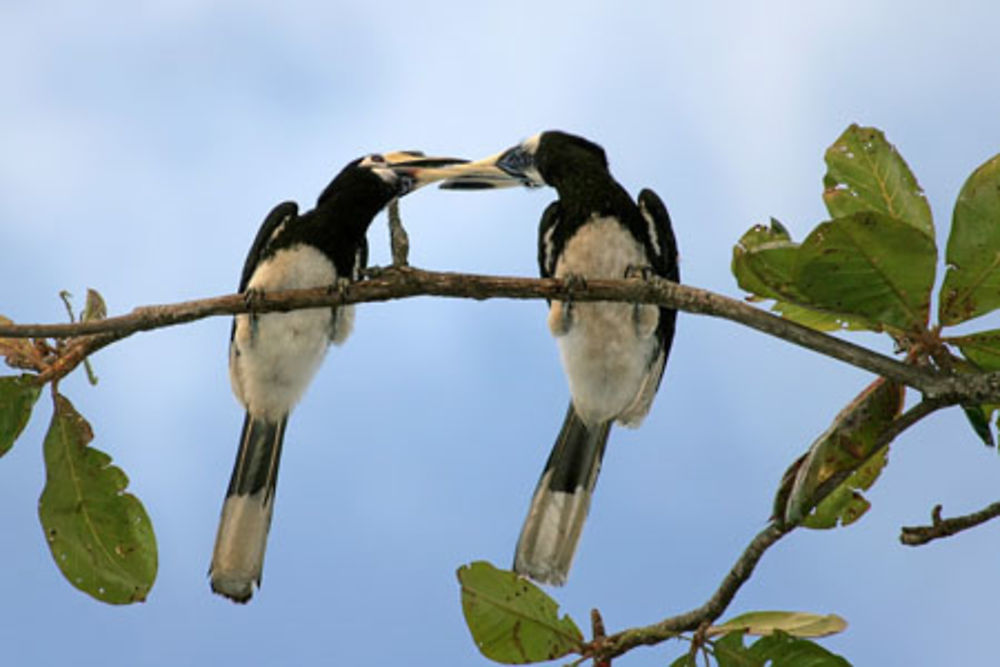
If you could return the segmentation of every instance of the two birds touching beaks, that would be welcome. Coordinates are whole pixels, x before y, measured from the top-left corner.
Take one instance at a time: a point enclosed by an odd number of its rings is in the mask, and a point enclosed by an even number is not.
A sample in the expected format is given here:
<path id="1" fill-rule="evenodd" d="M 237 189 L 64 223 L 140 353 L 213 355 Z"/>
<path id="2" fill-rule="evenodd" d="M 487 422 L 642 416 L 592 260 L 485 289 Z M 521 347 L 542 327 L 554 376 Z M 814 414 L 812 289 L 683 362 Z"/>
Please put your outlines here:
<path id="1" fill-rule="evenodd" d="M 679 282 L 677 247 L 666 208 L 655 192 L 643 189 L 635 202 L 611 175 L 603 148 L 583 138 L 557 131 L 545 131 L 503 152 L 479 161 L 431 157 L 411 151 L 369 155 L 350 162 L 321 193 L 314 208 L 301 213 L 294 202 L 279 203 L 266 217 L 248 253 L 238 289 L 244 293 L 327 286 L 359 279 L 367 263 L 367 230 L 376 215 L 390 202 L 432 182 L 441 182 L 444 188 L 469 190 L 513 186 L 551 186 L 559 196 L 543 212 L 538 235 L 538 258 L 541 277 L 613 279 L 652 275 Z M 582 531 L 612 423 L 637 427 L 648 412 L 662 376 L 674 334 L 676 311 L 655 305 L 630 303 L 551 301 L 547 322 L 558 346 L 571 393 L 568 410 L 534 494 L 515 551 L 514 571 L 544 583 L 564 584 Z M 260 580 L 275 494 L 279 462 L 287 419 L 322 361 L 330 342 L 341 344 L 350 336 L 354 306 L 236 315 L 232 326 L 229 366 L 233 391 L 246 410 L 238 453 L 222 511 L 210 572 L 212 590 L 237 602 L 248 602 Z"/>

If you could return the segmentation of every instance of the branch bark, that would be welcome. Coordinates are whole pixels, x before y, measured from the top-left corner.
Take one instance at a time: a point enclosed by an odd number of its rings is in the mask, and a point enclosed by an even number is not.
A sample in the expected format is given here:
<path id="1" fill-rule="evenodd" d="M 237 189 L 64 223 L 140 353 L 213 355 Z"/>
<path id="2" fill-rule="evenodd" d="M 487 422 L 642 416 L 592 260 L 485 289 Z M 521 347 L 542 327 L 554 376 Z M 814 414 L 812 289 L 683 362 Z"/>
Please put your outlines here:
<path id="1" fill-rule="evenodd" d="M 593 301 L 624 301 L 664 305 L 685 312 L 726 319 L 902 383 L 922 392 L 926 397 L 950 403 L 1000 401 L 1000 372 L 956 377 L 901 362 L 852 343 L 809 328 L 737 300 L 704 290 L 659 279 L 591 280 L 582 285 L 555 279 L 538 279 L 427 271 L 405 266 L 370 270 L 371 279 L 337 287 L 265 293 L 248 304 L 242 295 L 236 294 L 163 305 L 138 307 L 127 315 L 71 324 L 0 324 L 0 338 L 48 337 L 61 338 L 106 334 L 114 337 L 100 339 L 100 347 L 135 333 L 189 322 L 208 317 L 249 312 L 267 312 L 390 300 L 420 296 L 435 296 L 483 300 L 493 298 Z"/>
<path id="2" fill-rule="evenodd" d="M 749 580 L 757 564 L 769 548 L 798 527 L 794 524 L 783 524 L 778 520 L 772 520 L 770 524 L 753 538 L 727 574 L 709 600 L 697 608 L 645 627 L 628 629 L 594 642 L 585 656 L 607 661 L 641 645 L 654 645 L 675 637 L 682 632 L 695 631 L 705 624 L 714 622 L 722 615 L 744 583 Z M 945 406 L 940 401 L 923 400 L 898 417 L 879 435 L 874 444 L 873 451 L 877 452 L 903 432 L 925 417 Z M 816 505 L 837 488 L 838 484 L 825 485 L 818 491 Z M 1000 515 L 1000 503 L 997 503 L 997 514 Z"/>
<path id="3" fill-rule="evenodd" d="M 780 527 L 776 522 L 772 522 L 754 537 L 725 577 L 719 587 L 708 601 L 699 607 L 648 626 L 629 629 L 604 638 L 593 653 L 586 656 L 601 660 L 610 660 L 639 646 L 657 644 L 674 637 L 683 632 L 696 630 L 706 621 L 714 621 L 724 612 L 737 592 L 750 577 L 755 567 L 765 552 L 795 527 Z"/>
<path id="4" fill-rule="evenodd" d="M 1000 502 L 996 502 L 980 510 L 969 514 L 946 519 L 941 519 L 942 507 L 939 503 L 932 509 L 932 524 L 924 526 L 914 526 L 902 527 L 900 537 L 901 544 L 912 546 L 920 546 L 937 539 L 950 536 L 979 525 L 1000 516 Z"/>

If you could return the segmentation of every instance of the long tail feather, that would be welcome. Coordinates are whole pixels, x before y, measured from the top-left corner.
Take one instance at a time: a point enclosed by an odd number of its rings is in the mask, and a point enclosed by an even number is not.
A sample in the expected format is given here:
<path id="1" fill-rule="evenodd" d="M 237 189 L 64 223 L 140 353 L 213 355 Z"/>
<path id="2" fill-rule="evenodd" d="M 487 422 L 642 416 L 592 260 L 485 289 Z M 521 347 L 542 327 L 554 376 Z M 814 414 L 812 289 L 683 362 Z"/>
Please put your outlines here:
<path id="1" fill-rule="evenodd" d="M 565 583 L 589 508 L 590 501 L 597 479 L 611 424 L 606 422 L 589 429 L 579 417 L 571 402 L 564 422 L 535 491 L 516 549 L 514 570 L 541 582 L 559 585 Z"/>
<path id="2" fill-rule="evenodd" d="M 288 415 L 275 422 L 253 417 L 247 412 L 243 427 L 239 449 L 222 511 L 210 571 L 212 590 L 239 603 L 246 603 L 252 595 L 255 583 L 259 588 L 268 533 L 272 514 L 282 443 Z"/>

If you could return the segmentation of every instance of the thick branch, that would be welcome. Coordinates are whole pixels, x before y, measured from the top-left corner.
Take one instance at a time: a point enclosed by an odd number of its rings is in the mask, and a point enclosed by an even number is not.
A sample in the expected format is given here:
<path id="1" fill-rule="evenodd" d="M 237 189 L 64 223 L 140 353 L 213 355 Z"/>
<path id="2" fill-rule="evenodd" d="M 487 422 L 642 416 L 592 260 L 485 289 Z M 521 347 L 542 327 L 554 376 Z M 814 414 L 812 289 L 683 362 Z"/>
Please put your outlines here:
<path id="1" fill-rule="evenodd" d="M 728 319 L 915 388 L 931 398 L 942 398 L 948 402 L 1000 400 L 1000 373 L 966 376 L 956 378 L 904 363 L 732 299 L 704 290 L 657 279 L 591 280 L 584 285 L 553 279 L 536 279 L 425 271 L 408 267 L 398 267 L 374 272 L 375 278 L 337 288 L 300 290 L 268 293 L 248 304 L 242 295 L 237 294 L 164 305 L 139 307 L 127 315 L 96 321 L 67 324 L 0 325 L 0 337 L 66 337 L 105 333 L 114 334 L 116 339 L 135 333 L 188 322 L 208 317 L 249 312 L 285 311 L 302 308 L 382 301 L 423 295 L 461 298 L 572 299 L 579 301 L 609 300 L 659 304 L 686 312 Z"/>
<path id="2" fill-rule="evenodd" d="M 950 536 L 979 525 L 1000 516 L 1000 502 L 996 502 L 978 511 L 966 515 L 945 519 L 941 518 L 942 507 L 939 503 L 932 509 L 932 524 L 925 526 L 908 526 L 901 529 L 900 540 L 902 544 L 912 546 L 919 546 L 937 539 Z"/>

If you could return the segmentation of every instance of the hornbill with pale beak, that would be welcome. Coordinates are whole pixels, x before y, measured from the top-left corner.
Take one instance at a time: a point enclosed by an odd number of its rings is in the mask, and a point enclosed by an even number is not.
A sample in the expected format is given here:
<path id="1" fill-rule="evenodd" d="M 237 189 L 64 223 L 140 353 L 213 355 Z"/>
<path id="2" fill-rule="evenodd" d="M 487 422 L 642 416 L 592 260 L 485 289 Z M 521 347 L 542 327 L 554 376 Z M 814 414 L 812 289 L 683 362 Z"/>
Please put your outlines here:
<path id="1" fill-rule="evenodd" d="M 578 302 L 550 301 L 548 325 L 558 345 L 572 396 L 566 416 L 536 489 L 516 548 L 514 570 L 541 582 L 559 585 L 565 583 L 586 516 L 613 421 L 636 428 L 647 414 L 660 383 L 674 334 L 676 310 L 654 305 L 608 302 Z M 651 274 L 679 282 L 677 247 L 666 207 L 652 190 L 642 189 L 636 203 L 610 173 L 603 148 L 583 138 L 558 131 L 546 131 L 494 156 L 462 166 L 463 175 L 445 182 L 442 188 L 475 189 L 518 185 L 555 187 L 559 197 L 544 210 L 539 227 L 538 258 L 541 276 L 581 280 L 589 278 L 614 279 Z"/>
<path id="2" fill-rule="evenodd" d="M 239 448 L 223 506 L 210 571 L 212 590 L 239 603 L 248 601 L 260 579 L 274 500 L 283 437 L 291 409 L 303 394 L 324 357 L 329 343 L 343 344 L 353 326 L 354 306 L 235 315 L 231 335 L 229 362 L 232 389 L 246 411 Z M 450 176 L 452 168 L 465 160 L 426 157 L 417 152 L 408 151 L 385 154 L 372 154 L 350 162 L 321 193 L 314 209 L 300 213 L 296 202 L 278 203 L 261 225 L 244 264 L 238 290 L 249 295 L 277 290 L 336 286 L 340 281 L 356 281 L 367 262 L 366 232 L 376 214 L 390 202 L 430 182 Z"/>

